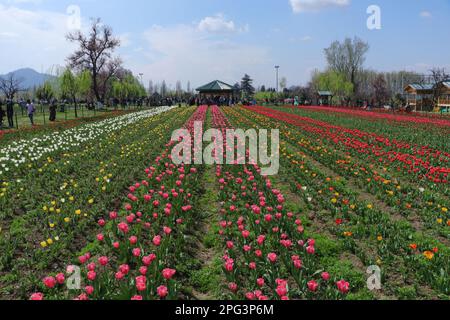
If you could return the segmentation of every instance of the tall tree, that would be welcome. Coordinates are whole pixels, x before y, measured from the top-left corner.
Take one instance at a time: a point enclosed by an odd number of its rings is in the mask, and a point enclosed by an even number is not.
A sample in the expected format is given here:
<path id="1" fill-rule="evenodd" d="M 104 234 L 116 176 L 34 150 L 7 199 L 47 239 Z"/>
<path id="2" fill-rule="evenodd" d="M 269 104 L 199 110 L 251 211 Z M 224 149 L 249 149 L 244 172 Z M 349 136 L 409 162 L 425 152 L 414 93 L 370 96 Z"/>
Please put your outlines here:
<path id="1" fill-rule="evenodd" d="M 280 88 L 282 92 L 286 90 L 285 89 L 287 88 L 287 81 L 286 77 L 282 77 L 280 81 Z"/>
<path id="2" fill-rule="evenodd" d="M 121 59 L 113 57 L 113 53 L 120 45 L 120 40 L 114 36 L 111 27 L 102 24 L 99 18 L 92 21 L 90 28 L 89 34 L 85 35 L 80 31 L 68 34 L 67 39 L 72 42 L 77 43 L 79 47 L 68 59 L 69 63 L 71 67 L 80 70 L 88 70 L 91 72 L 92 84 L 92 89 L 95 96 L 98 101 L 104 100 L 106 93 L 107 84 L 122 64 Z"/>
<path id="3" fill-rule="evenodd" d="M 369 49 L 369 44 L 357 37 L 353 38 L 355 39 L 346 38 L 342 43 L 338 41 L 333 42 L 330 47 L 325 49 L 326 58 L 330 69 L 339 73 L 345 75 L 346 79 L 352 83 L 354 92 L 352 93 L 356 93 L 358 89 L 357 77 L 359 72 L 361 71 L 366 58 L 366 55 Z"/>
<path id="4" fill-rule="evenodd" d="M 191 91 L 191 83 L 189 80 L 187 83 L 187 93 L 189 93 L 190 95 Z"/>
<path id="5" fill-rule="evenodd" d="M 21 90 L 21 86 L 24 79 L 20 79 L 15 76 L 14 73 L 10 73 L 10 74 L 3 78 L 0 77 L 0 90 L 8 100 L 13 100 L 16 94 Z"/>
<path id="6" fill-rule="evenodd" d="M 164 98 L 166 97 L 167 93 L 168 90 L 167 85 L 165 80 L 163 80 L 161 85 L 160 92 L 161 96 Z"/>
<path id="7" fill-rule="evenodd" d="M 181 81 L 177 81 L 176 84 L 176 95 L 177 97 L 181 97 L 182 93 L 182 86 Z"/>
<path id="8" fill-rule="evenodd" d="M 388 102 L 390 97 L 390 93 L 387 87 L 387 84 L 385 78 L 383 74 L 379 74 L 372 83 L 374 95 L 374 100 L 378 106 L 382 106 Z"/>
<path id="9" fill-rule="evenodd" d="M 74 75 L 68 67 L 61 76 L 59 80 L 62 94 L 63 98 L 67 98 L 74 104 L 75 116 L 77 119 L 78 115 L 78 100 L 87 95 L 91 87 L 92 79 L 89 71 L 84 71 L 78 75 Z"/>
<path id="10" fill-rule="evenodd" d="M 149 81 L 148 92 L 149 96 L 153 95 L 154 91 L 153 81 L 151 80 Z"/>
<path id="11" fill-rule="evenodd" d="M 253 84 L 253 79 L 252 81 L 251 77 L 247 74 L 246 73 L 242 79 L 240 88 L 243 94 L 244 99 L 248 100 L 252 99 L 255 93 L 255 89 L 252 84 Z"/>

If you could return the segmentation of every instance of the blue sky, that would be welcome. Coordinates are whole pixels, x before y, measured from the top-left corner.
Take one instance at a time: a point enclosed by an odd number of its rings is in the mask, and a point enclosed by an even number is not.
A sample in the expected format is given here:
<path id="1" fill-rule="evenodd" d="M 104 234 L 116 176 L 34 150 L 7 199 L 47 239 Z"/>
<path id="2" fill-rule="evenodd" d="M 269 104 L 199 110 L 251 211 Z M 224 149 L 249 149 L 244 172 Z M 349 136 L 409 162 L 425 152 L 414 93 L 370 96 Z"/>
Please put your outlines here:
<path id="1" fill-rule="evenodd" d="M 22 67 L 32 67 L 39 71 L 52 71 L 54 65 L 63 65 L 66 57 L 74 47 L 63 38 L 68 31 L 68 21 L 77 15 L 67 10 L 70 5 L 76 5 L 80 10 L 81 28 L 85 30 L 91 17 L 101 17 L 105 23 L 111 25 L 116 33 L 122 40 L 122 46 L 118 53 L 122 56 L 126 66 L 136 73 L 143 73 L 145 82 L 151 79 L 155 82 L 165 80 L 173 85 L 178 79 L 185 85 L 189 79 L 194 87 L 218 78 L 231 83 L 238 81 L 244 73 L 249 73 L 258 85 L 275 86 L 274 65 L 281 65 L 280 75 L 286 77 L 289 85 L 306 84 L 312 70 L 325 68 L 324 50 L 332 41 L 357 36 L 368 42 L 371 47 L 365 66 L 372 69 L 387 71 L 394 70 L 410 70 L 425 72 L 435 65 L 450 68 L 450 0 L 238 0 L 74 0 L 0 0 L 0 74 Z M 369 16 L 366 9 L 373 3 L 381 8 L 381 30 L 368 30 L 366 22 Z"/>

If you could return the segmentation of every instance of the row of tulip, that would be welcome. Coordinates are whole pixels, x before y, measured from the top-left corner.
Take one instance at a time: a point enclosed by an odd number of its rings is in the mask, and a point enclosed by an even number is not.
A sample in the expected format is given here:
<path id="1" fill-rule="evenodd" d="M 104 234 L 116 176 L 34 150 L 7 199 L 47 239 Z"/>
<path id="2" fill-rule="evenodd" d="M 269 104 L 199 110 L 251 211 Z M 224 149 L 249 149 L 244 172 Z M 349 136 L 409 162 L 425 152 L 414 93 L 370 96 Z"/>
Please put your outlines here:
<path id="1" fill-rule="evenodd" d="M 175 107 L 159 107 L 154 109 L 133 113 L 88 124 L 63 131 L 40 135 L 31 139 L 13 141 L 5 147 L 0 149 L 0 177 L 3 179 L 8 179 L 10 171 L 20 167 L 25 167 L 34 162 L 39 160 L 43 157 L 49 156 L 57 152 L 68 151 L 72 149 L 88 143 L 104 135 L 108 135 L 129 125 L 169 110 Z"/>
<path id="2" fill-rule="evenodd" d="M 382 118 L 380 119 L 368 117 L 366 112 L 357 112 L 353 113 L 347 112 L 336 112 L 332 109 L 299 108 L 277 107 L 271 107 L 273 109 L 297 115 L 311 118 L 335 125 L 359 130 L 369 132 L 399 140 L 415 145 L 424 145 L 434 149 L 450 152 L 450 148 L 442 138 L 443 134 L 450 135 L 450 126 L 442 126 L 431 124 L 418 123 L 413 121 L 394 121 Z"/>
<path id="3" fill-rule="evenodd" d="M 377 161 L 381 164 L 394 167 L 408 174 L 413 174 L 421 178 L 427 179 L 435 183 L 447 184 L 450 170 L 446 165 L 450 159 L 450 153 L 432 149 L 427 146 L 417 146 L 394 139 L 376 134 L 334 125 L 306 117 L 291 114 L 284 112 L 262 107 L 248 107 L 248 109 L 257 113 L 279 120 L 286 122 L 314 135 L 318 138 L 330 141 L 353 154 L 363 155 L 369 159 Z"/>
<path id="4" fill-rule="evenodd" d="M 411 274 L 421 282 L 432 287 L 445 294 L 449 292 L 449 286 L 448 267 L 449 255 L 448 248 L 434 239 L 417 232 L 410 225 L 397 221 L 393 221 L 390 215 L 379 210 L 373 203 L 361 201 L 360 196 L 347 186 L 345 179 L 339 178 L 333 179 L 308 161 L 306 154 L 312 155 L 327 166 L 332 167 L 333 161 L 327 162 L 328 156 L 323 156 L 333 152 L 322 146 L 315 146 L 313 142 L 306 139 L 301 131 L 290 132 L 293 130 L 281 122 L 240 110 L 239 112 L 229 109 L 228 112 L 238 121 L 247 123 L 243 125 L 252 126 L 251 122 L 244 119 L 253 119 L 265 128 L 270 127 L 276 127 L 281 129 L 284 139 L 282 153 L 286 161 L 282 162 L 286 167 L 293 188 L 303 199 L 308 209 L 318 212 L 331 212 L 327 222 L 330 230 L 339 237 L 350 252 L 355 252 L 366 265 L 377 264 L 385 266 L 397 267 L 399 257 L 409 268 Z M 444 214 L 444 207 L 439 207 L 440 214 Z M 366 247 L 373 248 L 367 253 Z"/>
<path id="5" fill-rule="evenodd" d="M 450 237 L 449 231 L 450 221 L 447 207 L 448 201 L 444 195 L 437 192 L 435 188 L 425 188 L 426 184 L 422 187 L 416 180 L 415 183 L 407 182 L 401 175 L 398 177 L 391 175 L 386 168 L 375 163 L 370 163 L 366 158 L 360 159 L 341 154 L 338 149 L 333 149 L 333 144 L 308 138 L 303 132 L 299 133 L 295 127 L 291 127 L 285 123 L 274 120 L 270 125 L 277 125 L 283 132 L 286 140 L 311 157 L 325 165 L 336 173 L 344 177 L 357 183 L 360 188 L 364 189 L 369 193 L 377 196 L 384 202 L 402 215 L 408 217 L 416 214 L 427 229 L 434 229 L 436 236 Z"/>
<path id="6" fill-rule="evenodd" d="M 42 290 L 31 295 L 31 299 L 64 299 L 73 298 L 78 300 L 99 299 L 131 299 L 135 300 L 150 299 L 178 299 L 180 286 L 175 279 L 177 272 L 173 267 L 179 260 L 184 258 L 183 244 L 185 240 L 185 232 L 195 220 L 195 205 L 199 195 L 196 189 L 200 183 L 201 172 L 192 166 L 184 165 L 177 166 L 172 163 L 170 152 L 175 142 L 170 142 L 152 164 L 145 169 L 146 178 L 130 186 L 127 201 L 119 212 L 113 212 L 98 221 L 99 231 L 94 252 L 86 252 L 78 258 L 82 286 L 69 291 L 66 286 L 71 280 L 66 277 L 78 269 L 74 265 L 70 265 L 65 272 L 47 276 L 40 285 Z M 186 128 L 192 132 L 195 121 L 204 121 L 208 107 L 200 107 L 186 124 Z"/>
<path id="7" fill-rule="evenodd" d="M 44 273 L 67 261 L 67 258 L 80 249 L 85 243 L 85 238 L 91 239 L 96 220 L 105 213 L 105 206 L 118 207 L 117 203 L 125 188 L 138 176 L 148 159 L 156 156 L 169 138 L 172 130 L 182 125 L 193 112 L 192 107 L 184 110 L 175 109 L 152 117 L 143 119 L 107 136 L 101 137 L 87 145 L 53 157 L 38 169 L 23 178 L 21 183 L 26 183 L 27 187 L 11 183 L 12 187 L 17 188 L 15 194 L 9 193 L 2 203 L 2 207 L 11 219 L 2 220 L 3 229 L 0 236 L 1 250 L 0 268 L 4 273 L 0 280 L 5 295 L 23 296 L 34 285 L 36 275 Z M 18 275 L 20 286 L 15 283 Z"/>
<path id="8" fill-rule="evenodd" d="M 322 107 L 318 106 L 314 106 L 310 107 L 302 107 L 302 109 L 314 111 L 319 111 L 329 113 L 338 113 L 348 116 L 356 116 L 371 119 L 382 120 L 390 121 L 396 123 L 410 123 L 428 125 L 433 125 L 443 127 L 450 127 L 450 120 L 446 118 L 438 116 L 426 115 L 416 115 L 412 114 L 408 115 L 400 114 L 396 114 L 384 112 L 370 112 L 363 110 L 359 109 L 339 108 Z"/>
<path id="9" fill-rule="evenodd" d="M 219 232 L 224 244 L 223 267 L 232 299 L 262 300 L 269 299 L 341 299 L 351 290 L 350 284 L 342 279 L 335 279 L 326 270 L 322 270 L 315 255 L 316 243 L 314 239 L 305 238 L 303 224 L 297 213 L 288 212 L 285 199 L 281 191 L 275 188 L 270 179 L 261 176 L 259 166 L 242 166 L 230 165 L 216 167 L 216 175 L 220 191 L 219 198 L 221 202 Z M 213 126 L 224 131 L 232 126 L 217 107 L 213 107 Z"/>

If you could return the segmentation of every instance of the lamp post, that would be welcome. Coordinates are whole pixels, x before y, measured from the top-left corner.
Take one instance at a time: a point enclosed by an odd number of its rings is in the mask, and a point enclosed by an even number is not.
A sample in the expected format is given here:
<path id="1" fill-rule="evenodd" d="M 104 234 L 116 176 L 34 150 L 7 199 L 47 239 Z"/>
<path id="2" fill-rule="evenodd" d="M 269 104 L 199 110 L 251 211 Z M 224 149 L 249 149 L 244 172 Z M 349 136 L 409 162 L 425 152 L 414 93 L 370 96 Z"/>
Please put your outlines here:
<path id="1" fill-rule="evenodd" d="M 279 70 L 280 66 L 275 66 L 276 72 L 276 91 L 278 94 L 279 90 Z"/>

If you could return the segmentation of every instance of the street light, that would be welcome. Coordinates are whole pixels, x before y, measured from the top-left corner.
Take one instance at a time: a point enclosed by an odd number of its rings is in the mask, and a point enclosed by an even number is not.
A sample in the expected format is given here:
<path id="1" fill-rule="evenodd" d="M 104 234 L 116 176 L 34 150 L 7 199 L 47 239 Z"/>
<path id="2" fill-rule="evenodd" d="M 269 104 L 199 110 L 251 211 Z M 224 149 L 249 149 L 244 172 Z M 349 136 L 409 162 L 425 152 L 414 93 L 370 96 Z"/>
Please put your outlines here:
<path id="1" fill-rule="evenodd" d="M 278 94 L 279 88 L 279 70 L 280 66 L 275 66 L 276 72 L 276 91 Z"/>

